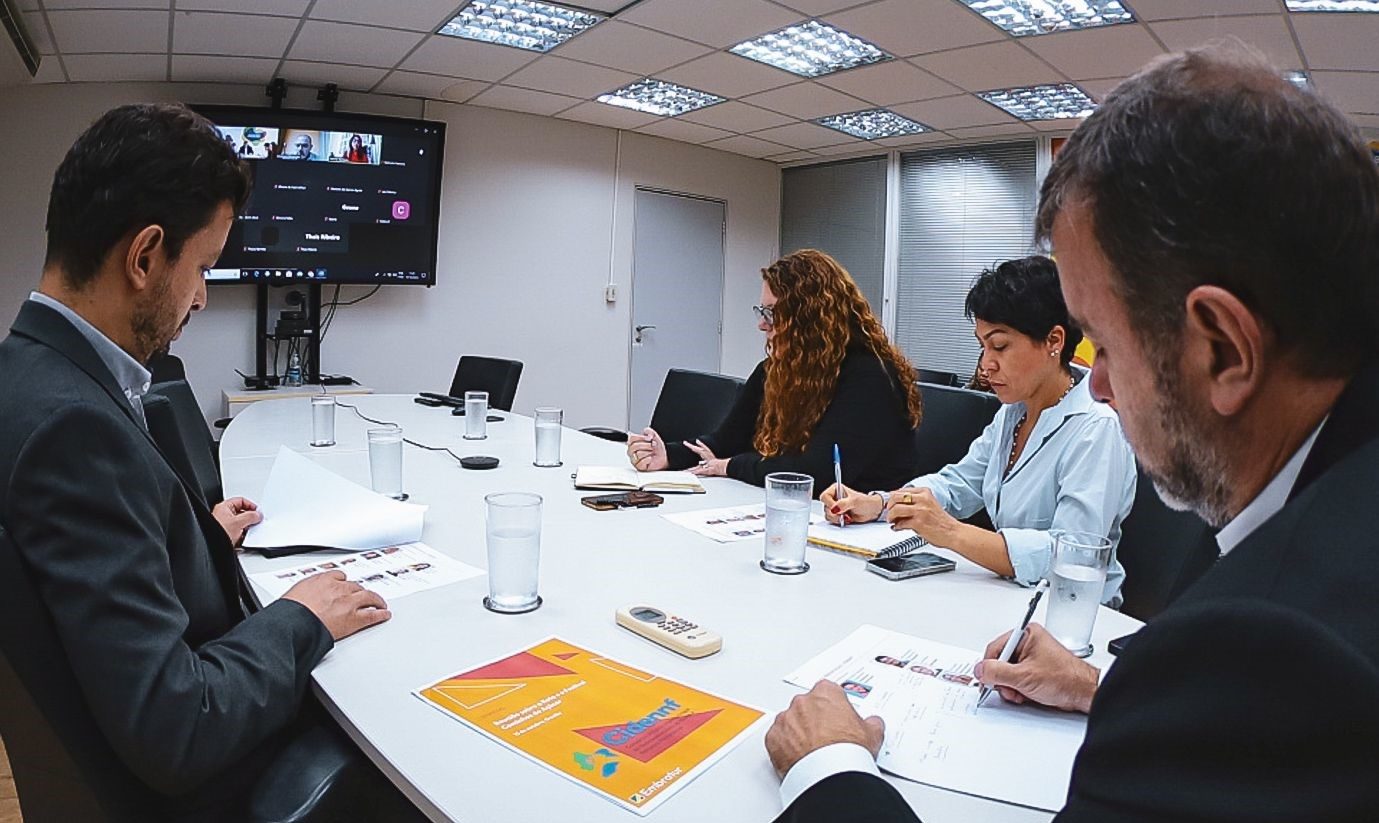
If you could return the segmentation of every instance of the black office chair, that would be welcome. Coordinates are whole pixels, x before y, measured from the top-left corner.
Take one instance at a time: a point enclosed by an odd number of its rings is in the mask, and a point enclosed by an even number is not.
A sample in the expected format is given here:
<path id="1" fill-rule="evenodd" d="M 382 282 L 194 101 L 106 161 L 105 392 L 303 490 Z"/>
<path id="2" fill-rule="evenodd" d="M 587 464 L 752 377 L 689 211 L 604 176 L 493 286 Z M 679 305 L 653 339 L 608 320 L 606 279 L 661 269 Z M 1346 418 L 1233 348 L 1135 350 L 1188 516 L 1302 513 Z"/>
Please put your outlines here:
<path id="1" fill-rule="evenodd" d="M 692 440 L 714 431 L 730 411 L 745 381 L 733 376 L 682 369 L 670 369 L 667 373 L 649 425 L 668 443 Z M 628 433 L 617 428 L 591 427 L 581 431 L 604 439 L 616 442 L 626 442 Z"/>
<path id="2" fill-rule="evenodd" d="M 993 419 L 1001 404 L 994 395 L 956 387 L 935 385 L 921 382 L 919 388 L 923 405 L 923 418 L 915 434 L 919 455 L 916 475 L 935 473 L 945 466 L 959 461 L 967 452 L 971 444 Z"/>
<path id="3" fill-rule="evenodd" d="M 952 372 L 921 368 L 916 368 L 918 382 L 942 386 L 956 387 L 961 385 L 958 376 Z"/>
<path id="4" fill-rule="evenodd" d="M 488 408 L 511 412 L 524 363 L 514 360 L 467 355 L 460 358 L 449 391 L 450 396 L 462 397 L 466 391 L 488 391 Z"/>
<path id="5" fill-rule="evenodd" d="M 186 381 L 172 381 L 153 385 L 143 399 L 143 407 L 150 434 L 172 466 L 182 477 L 200 490 L 208 507 L 213 507 L 223 499 L 217 455 L 217 445 L 205 423 L 200 407 Z"/>
<path id="6" fill-rule="evenodd" d="M 1122 534 L 1117 550 L 1117 556 L 1124 567 L 1126 576 L 1121 591 L 1123 598 L 1122 611 L 1145 622 L 1162 611 L 1215 561 L 1217 550 L 1209 528 L 1195 513 L 1170 509 L 1159 497 L 1149 477 L 1140 469 L 1132 510 L 1122 524 Z"/>
<path id="7" fill-rule="evenodd" d="M 155 353 L 149 360 L 146 365 L 151 374 L 151 383 L 159 383 L 180 380 L 186 380 L 186 374 L 184 364 L 178 356 L 165 351 L 161 353 Z"/>

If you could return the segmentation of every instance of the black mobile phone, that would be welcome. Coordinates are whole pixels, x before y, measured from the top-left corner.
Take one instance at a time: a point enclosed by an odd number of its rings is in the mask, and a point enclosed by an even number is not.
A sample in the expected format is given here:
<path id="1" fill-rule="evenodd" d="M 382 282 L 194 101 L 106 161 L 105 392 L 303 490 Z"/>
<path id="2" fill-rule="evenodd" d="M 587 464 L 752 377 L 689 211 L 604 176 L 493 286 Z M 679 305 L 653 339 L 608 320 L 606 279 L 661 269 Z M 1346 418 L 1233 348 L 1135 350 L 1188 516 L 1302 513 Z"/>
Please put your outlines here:
<path id="1" fill-rule="evenodd" d="M 503 422 L 506 418 L 496 414 L 490 413 L 486 416 L 486 422 Z M 452 409 L 451 414 L 455 416 L 465 416 L 465 409 L 461 406 Z"/>
<path id="2" fill-rule="evenodd" d="M 444 405 L 441 401 L 426 397 L 414 397 L 414 402 L 421 405 L 432 407 L 439 407 Z"/>
<path id="3" fill-rule="evenodd" d="M 955 562 L 927 551 L 897 557 L 874 559 L 867 562 L 867 569 L 891 580 L 899 580 L 955 570 Z"/>
<path id="4" fill-rule="evenodd" d="M 629 492 L 590 496 L 581 498 L 582 504 L 596 510 L 603 511 L 621 508 L 642 508 L 659 506 L 665 499 L 659 495 L 642 491 L 631 491 Z"/>
<path id="5" fill-rule="evenodd" d="M 1118 656 L 1122 653 L 1134 636 L 1134 633 L 1115 638 L 1108 642 L 1108 651 L 1113 655 Z"/>

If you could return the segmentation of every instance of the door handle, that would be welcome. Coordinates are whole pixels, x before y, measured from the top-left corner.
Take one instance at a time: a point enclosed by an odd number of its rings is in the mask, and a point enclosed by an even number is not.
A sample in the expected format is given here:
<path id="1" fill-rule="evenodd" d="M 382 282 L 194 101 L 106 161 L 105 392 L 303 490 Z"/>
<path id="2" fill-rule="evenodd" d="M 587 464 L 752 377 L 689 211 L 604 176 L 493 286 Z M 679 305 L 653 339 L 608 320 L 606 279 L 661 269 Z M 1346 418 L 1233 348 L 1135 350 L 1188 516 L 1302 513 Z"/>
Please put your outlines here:
<path id="1" fill-rule="evenodd" d="M 634 328 L 634 342 L 638 344 L 642 344 L 643 340 L 642 334 L 646 330 L 656 329 L 656 325 L 636 325 Z"/>

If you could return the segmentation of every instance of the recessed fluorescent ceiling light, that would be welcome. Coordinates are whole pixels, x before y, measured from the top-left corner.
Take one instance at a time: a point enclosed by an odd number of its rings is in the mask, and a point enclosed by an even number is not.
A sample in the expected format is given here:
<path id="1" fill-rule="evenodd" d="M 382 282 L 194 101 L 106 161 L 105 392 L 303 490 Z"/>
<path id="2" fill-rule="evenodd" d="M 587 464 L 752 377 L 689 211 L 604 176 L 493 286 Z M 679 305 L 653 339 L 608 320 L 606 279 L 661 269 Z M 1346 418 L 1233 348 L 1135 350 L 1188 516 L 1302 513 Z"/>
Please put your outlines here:
<path id="1" fill-rule="evenodd" d="M 821 125 L 867 140 L 915 134 L 929 130 L 926 126 L 885 109 L 874 109 L 824 117 L 814 121 Z"/>
<path id="2" fill-rule="evenodd" d="M 439 30 L 438 34 L 481 41 L 539 52 L 546 52 L 607 18 L 602 15 L 529 0 L 474 0 Z"/>
<path id="3" fill-rule="evenodd" d="M 661 81 L 648 78 L 599 96 L 597 102 L 618 106 L 661 116 L 675 116 L 725 101 L 723 97 Z"/>
<path id="4" fill-rule="evenodd" d="M 1088 28 L 1130 22 L 1136 18 L 1119 0 L 960 0 L 998 26 L 1016 36 L 1037 35 L 1056 31 Z"/>
<path id="5" fill-rule="evenodd" d="M 806 77 L 816 77 L 859 66 L 891 59 L 891 55 L 852 35 L 812 20 L 791 26 L 736 45 L 729 49 L 732 53 Z"/>
<path id="6" fill-rule="evenodd" d="M 1290 70 L 1284 72 L 1285 78 L 1299 88 L 1306 88 L 1309 84 L 1309 79 L 1305 71 L 1298 70 Z"/>
<path id="7" fill-rule="evenodd" d="M 1090 115 L 1096 104 L 1076 85 L 1065 83 L 1061 84 L 991 91 L 979 93 L 979 97 L 1020 119 L 1028 121 L 1081 118 Z"/>
<path id="8" fill-rule="evenodd" d="M 1286 0 L 1286 5 L 1289 11 L 1298 12 L 1364 12 L 1379 13 L 1379 0 Z"/>

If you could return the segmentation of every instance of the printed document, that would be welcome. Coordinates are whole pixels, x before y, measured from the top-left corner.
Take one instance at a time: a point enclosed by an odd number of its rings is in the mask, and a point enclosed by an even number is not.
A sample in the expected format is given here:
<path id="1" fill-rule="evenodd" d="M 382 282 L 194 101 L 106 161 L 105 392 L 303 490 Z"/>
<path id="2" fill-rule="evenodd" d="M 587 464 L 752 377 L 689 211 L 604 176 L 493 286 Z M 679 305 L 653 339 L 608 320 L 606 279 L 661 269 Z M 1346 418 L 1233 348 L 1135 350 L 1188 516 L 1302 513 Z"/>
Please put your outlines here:
<path id="1" fill-rule="evenodd" d="M 946 789 L 1051 811 L 1059 810 L 1065 803 L 1074 758 L 1085 734 L 1086 716 L 1034 706 L 1006 703 L 994 690 L 978 710 L 976 705 L 980 690 L 972 671 L 981 653 L 865 625 L 785 678 L 790 683 L 806 690 L 823 678 L 839 683 L 862 716 L 879 715 L 886 722 L 886 734 L 877 763 L 882 769 L 905 778 Z"/>
<path id="2" fill-rule="evenodd" d="M 717 508 L 661 515 L 668 521 L 719 542 L 731 542 L 749 539 L 764 539 L 766 516 L 765 503 L 752 505 Z M 810 524 L 823 522 L 821 515 L 811 512 Z"/>
<path id="3" fill-rule="evenodd" d="M 251 574 L 250 580 L 268 592 L 269 597 L 263 603 L 277 599 L 302 579 L 325 572 L 342 571 L 347 579 L 381 595 L 388 602 L 403 596 L 483 575 L 483 570 L 454 559 L 422 543 L 413 543 L 352 553 L 316 555 L 311 563 L 299 560 L 299 565 Z"/>

